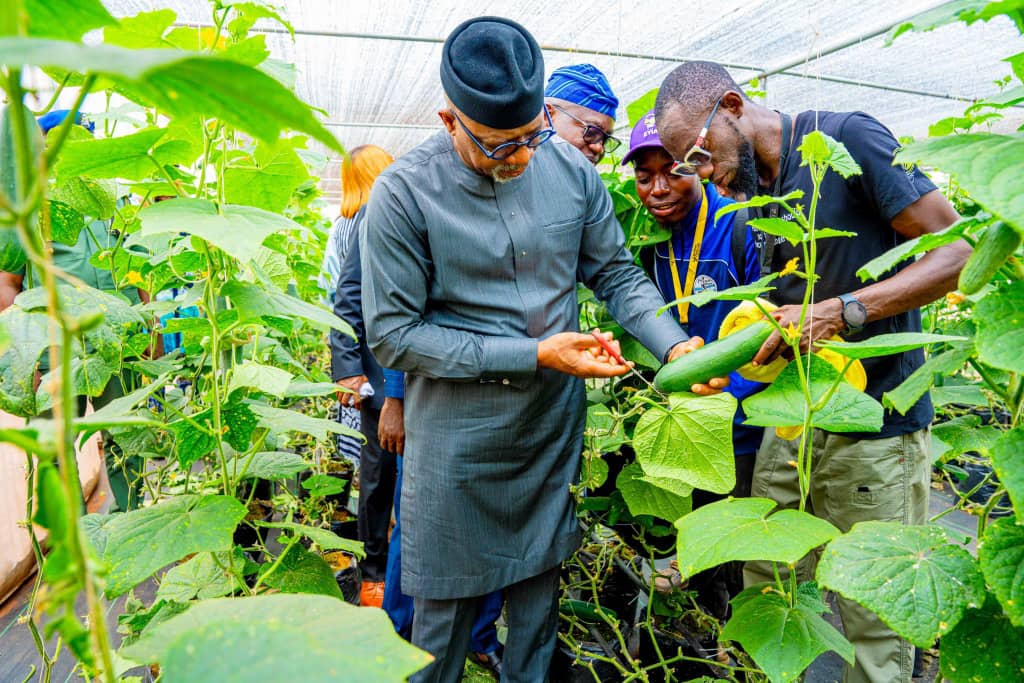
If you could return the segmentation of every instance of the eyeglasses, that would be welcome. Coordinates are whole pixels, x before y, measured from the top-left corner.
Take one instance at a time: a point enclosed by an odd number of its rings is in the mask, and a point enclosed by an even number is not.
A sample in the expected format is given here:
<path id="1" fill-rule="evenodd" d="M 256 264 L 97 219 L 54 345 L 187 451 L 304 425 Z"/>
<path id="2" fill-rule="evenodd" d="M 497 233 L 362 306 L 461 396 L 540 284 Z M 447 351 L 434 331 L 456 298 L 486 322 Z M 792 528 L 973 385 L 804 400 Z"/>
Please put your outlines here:
<path id="1" fill-rule="evenodd" d="M 585 143 L 590 144 L 600 143 L 603 147 L 604 151 L 608 153 L 612 153 L 620 147 L 622 141 L 614 137 L 600 127 L 586 122 L 573 115 L 563 108 L 557 105 L 550 105 L 567 116 L 583 127 L 583 139 Z"/>
<path id="2" fill-rule="evenodd" d="M 484 155 L 493 160 L 501 161 L 509 158 L 521 147 L 526 147 L 532 150 L 547 142 L 555 133 L 550 117 L 545 106 L 544 111 L 548 127 L 540 130 L 524 140 L 508 141 L 498 145 L 492 150 L 488 150 L 468 128 L 453 109 L 451 113 L 463 129 Z"/>
<path id="3" fill-rule="evenodd" d="M 677 162 L 670 171 L 673 175 L 686 177 L 694 175 L 700 167 L 710 163 L 712 156 L 710 152 L 702 147 L 705 141 L 713 119 L 721 102 L 721 97 L 716 102 L 696 139 L 694 144 L 688 151 L 681 161 Z"/>

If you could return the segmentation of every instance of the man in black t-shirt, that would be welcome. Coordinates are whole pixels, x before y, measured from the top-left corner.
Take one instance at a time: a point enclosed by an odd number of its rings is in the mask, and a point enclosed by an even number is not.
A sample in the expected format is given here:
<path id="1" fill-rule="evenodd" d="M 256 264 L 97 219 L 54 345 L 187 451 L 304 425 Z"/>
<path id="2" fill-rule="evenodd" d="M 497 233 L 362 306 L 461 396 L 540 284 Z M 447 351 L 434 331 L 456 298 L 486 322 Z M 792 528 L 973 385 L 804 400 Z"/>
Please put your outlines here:
<path id="1" fill-rule="evenodd" d="M 817 129 L 843 143 L 863 171 L 849 180 L 828 172 L 821 188 L 816 224 L 858 233 L 854 238 L 825 239 L 818 242 L 814 299 L 801 340 L 801 350 L 839 333 L 851 342 L 890 332 L 921 332 L 920 307 L 955 289 L 958 274 L 971 250 L 963 241 L 937 249 L 915 262 L 907 262 L 877 282 L 864 287 L 855 274 L 864 263 L 909 239 L 945 229 L 959 218 L 951 205 L 919 169 L 892 165 L 898 142 L 887 128 L 866 113 L 805 112 L 791 118 L 750 101 L 724 68 L 711 62 L 689 62 L 675 69 L 662 84 L 656 106 L 656 124 L 664 145 L 679 163 L 676 171 L 694 173 L 709 179 L 724 193 L 739 199 L 761 194 L 781 195 L 802 188 L 807 206 L 813 190 L 808 166 L 803 168 L 797 148 L 805 135 Z M 814 430 L 809 510 L 846 532 L 857 522 L 875 519 L 922 525 L 926 520 L 930 473 L 929 426 L 934 412 L 927 395 L 904 415 L 888 410 L 880 433 L 837 434 Z M 847 671 L 843 681 L 910 682 L 914 650 L 869 611 L 840 597 L 839 604 L 847 637 L 856 647 L 856 665 Z M 752 495 L 773 498 L 783 507 L 796 508 L 799 502 L 798 471 L 787 463 L 795 459 L 799 440 L 785 441 L 767 429 L 756 462 Z M 867 392 L 878 400 L 924 363 L 923 351 L 919 350 L 863 361 L 868 378 Z M 781 307 L 773 314 L 784 327 L 798 324 L 806 282 L 791 275 L 776 282 L 772 298 Z M 761 249 L 771 249 L 771 271 L 780 271 L 788 260 L 803 253 L 783 239 L 764 234 Z M 765 364 L 788 349 L 776 332 L 765 343 L 753 361 Z M 745 572 L 748 584 L 773 579 L 770 563 L 748 563 Z M 801 574 L 812 569 L 813 558 L 801 565 Z"/>

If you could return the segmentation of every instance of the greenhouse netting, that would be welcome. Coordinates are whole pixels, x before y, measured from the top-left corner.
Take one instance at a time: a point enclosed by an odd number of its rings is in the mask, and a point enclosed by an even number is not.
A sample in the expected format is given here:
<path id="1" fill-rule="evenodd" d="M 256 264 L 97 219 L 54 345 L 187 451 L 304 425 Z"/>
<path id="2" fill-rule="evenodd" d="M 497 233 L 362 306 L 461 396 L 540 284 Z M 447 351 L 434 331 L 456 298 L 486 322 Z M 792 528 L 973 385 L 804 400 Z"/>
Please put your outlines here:
<path id="1" fill-rule="evenodd" d="M 588 61 L 606 73 L 621 103 L 617 121 L 625 127 L 626 105 L 658 85 L 674 65 L 692 58 L 725 63 L 738 82 L 759 77 L 758 87 L 771 107 L 794 112 L 812 108 L 839 111 L 861 110 L 880 118 L 899 136 L 922 136 L 936 119 L 961 114 L 969 102 L 998 94 L 997 79 L 1010 74 L 1005 48 L 1017 35 L 1011 21 L 1004 17 L 969 27 L 957 22 L 928 32 L 906 34 L 888 46 L 891 30 L 943 4 L 930 0 L 844 0 L 832 2 L 717 0 L 691 1 L 639 0 L 601 0 L 584 5 L 523 0 L 484 2 L 392 0 L 368 3 L 351 0 L 292 0 L 282 4 L 281 15 L 294 27 L 294 37 L 270 18 L 258 21 L 256 32 L 265 32 L 271 56 L 291 68 L 298 97 L 323 110 L 326 124 L 345 145 L 376 144 L 399 156 L 440 128 L 436 112 L 443 102 L 438 67 L 443 39 L 452 28 L 469 17 L 492 14 L 517 19 L 533 32 L 544 49 L 547 69 Z M 116 17 L 167 8 L 174 10 L 179 25 L 213 27 L 209 5 L 203 0 L 110 0 L 106 4 Z M 338 196 L 336 155 L 324 171 L 322 187 L 328 197 Z M 1011 109 L 996 129 L 1013 130 L 1024 120 L 1024 109 Z"/>

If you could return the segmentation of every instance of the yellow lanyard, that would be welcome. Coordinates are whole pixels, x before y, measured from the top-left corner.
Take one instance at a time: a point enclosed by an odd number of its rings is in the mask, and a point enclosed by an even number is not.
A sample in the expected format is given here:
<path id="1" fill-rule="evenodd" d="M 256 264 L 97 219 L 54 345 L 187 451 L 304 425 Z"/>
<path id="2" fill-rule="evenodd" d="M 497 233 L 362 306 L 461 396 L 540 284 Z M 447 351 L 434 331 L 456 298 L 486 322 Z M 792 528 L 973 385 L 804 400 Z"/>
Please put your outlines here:
<path id="1" fill-rule="evenodd" d="M 675 252 L 673 244 L 674 239 L 668 240 L 669 260 L 670 270 L 676 299 L 683 298 L 692 294 L 706 224 L 708 209 L 708 202 L 704 188 L 701 183 L 701 204 L 686 275 L 685 290 L 681 287 Z M 677 304 L 680 324 L 688 324 L 688 316 L 689 302 Z"/>

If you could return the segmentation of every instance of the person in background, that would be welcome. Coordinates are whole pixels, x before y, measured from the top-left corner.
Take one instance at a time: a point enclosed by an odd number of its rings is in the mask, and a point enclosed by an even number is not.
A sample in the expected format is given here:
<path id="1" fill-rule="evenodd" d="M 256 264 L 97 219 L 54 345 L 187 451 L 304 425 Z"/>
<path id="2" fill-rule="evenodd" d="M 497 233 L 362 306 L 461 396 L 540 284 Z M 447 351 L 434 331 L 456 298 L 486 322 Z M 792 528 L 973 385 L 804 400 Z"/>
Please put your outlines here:
<path id="1" fill-rule="evenodd" d="M 323 303 L 329 307 L 333 307 L 341 268 L 357 232 L 355 228 L 357 214 L 361 213 L 369 197 L 370 190 L 378 174 L 393 161 L 393 157 L 380 147 L 373 145 L 364 145 L 352 149 L 347 157 L 342 160 L 340 173 L 341 195 L 340 213 L 330 228 L 320 275 L 318 281 L 324 292 Z M 336 442 L 339 455 L 347 459 L 355 466 L 359 467 L 361 444 L 357 439 L 344 435 L 336 435 Z M 348 399 L 342 397 L 337 406 L 339 423 L 356 431 L 360 431 L 360 413 L 357 406 L 348 404 Z M 366 379 L 361 373 L 353 378 L 334 378 L 358 394 Z"/>
<path id="2" fill-rule="evenodd" d="M 956 288 L 957 277 L 971 250 L 963 241 L 941 247 L 896 267 L 890 277 L 865 286 L 855 274 L 863 264 L 907 240 L 943 230 L 959 218 L 955 210 L 919 168 L 892 164 L 899 142 L 883 124 L 863 112 L 806 111 L 794 117 L 752 102 L 720 64 L 693 60 L 674 69 L 662 83 L 656 103 L 656 125 L 663 144 L 677 163 L 674 172 L 707 178 L 731 197 L 781 196 L 800 189 L 808 199 L 813 191 L 809 168 L 803 164 L 799 146 L 806 135 L 817 129 L 844 144 L 863 172 L 847 179 L 830 172 L 824 178 L 817 207 L 817 224 L 855 232 L 855 239 L 824 239 L 817 244 L 815 295 L 802 332 L 801 350 L 806 352 L 819 341 L 840 333 L 852 342 L 886 333 L 921 332 L 920 307 Z M 929 427 L 934 413 L 927 393 L 904 415 L 886 410 L 881 432 L 838 434 L 814 429 L 809 508 L 845 532 L 858 522 L 876 520 L 918 524 L 927 522 L 931 464 Z M 846 667 L 844 682 L 910 682 L 914 651 L 871 611 L 837 595 L 846 636 L 855 646 L 855 665 Z M 788 441 L 767 429 L 757 456 L 751 495 L 773 499 L 783 508 L 797 508 L 800 497 L 797 470 L 786 463 L 796 460 L 800 439 Z M 925 363 L 922 349 L 864 360 L 868 393 L 878 400 Z M 791 274 L 775 281 L 770 298 L 781 307 L 771 313 L 783 328 L 799 324 L 806 281 Z M 773 273 L 802 252 L 784 239 L 761 234 L 764 261 Z M 754 357 L 754 364 L 766 364 L 789 349 L 774 332 Z M 748 585 L 774 579 L 771 563 L 750 562 L 744 570 Z M 813 554 L 797 567 L 802 579 L 813 578 Z"/>
<path id="3" fill-rule="evenodd" d="M 112 249 L 118 244 L 118 234 L 112 229 L 113 219 L 95 220 L 86 216 L 85 224 L 73 246 L 51 241 L 48 245 L 56 267 L 95 289 L 124 296 L 133 304 L 149 300 L 146 291 L 130 286 L 118 286 L 111 271 L 97 268 L 90 262 L 94 255 L 102 251 Z M 114 498 L 110 512 L 125 511 L 137 508 L 142 502 L 142 476 L 144 472 L 144 460 L 136 455 L 122 453 L 108 432 L 104 431 L 102 437 L 108 480 Z M 41 275 L 30 263 L 18 272 L 0 272 L 0 312 L 9 307 L 24 288 L 41 286 Z M 124 395 L 124 378 L 115 373 L 99 396 L 88 398 L 80 395 L 78 403 L 79 416 L 85 413 L 87 399 L 95 411 Z M 63 123 L 70 114 L 70 110 L 54 110 L 37 119 L 44 136 Z M 50 371 L 49 354 L 44 353 L 39 360 L 38 373 L 41 377 Z M 95 125 L 78 112 L 73 122 L 92 133 Z"/>
<path id="4" fill-rule="evenodd" d="M 669 317 L 655 315 L 662 296 L 629 255 L 609 197 L 594 167 L 554 131 L 544 100 L 544 59 L 537 41 L 520 24 L 497 16 L 467 20 L 452 31 L 443 46 L 440 74 L 447 105 L 438 114 L 446 128 L 391 165 L 376 182 L 361 230 L 364 317 L 368 345 L 382 365 L 405 372 L 405 439 L 402 499 L 402 589 L 414 597 L 413 644 L 434 655 L 433 663 L 411 677 L 413 683 L 458 681 L 481 597 L 504 588 L 509 628 L 502 663 L 502 681 L 532 683 L 545 680 L 555 646 L 560 566 L 582 540 L 570 485 L 578 479 L 585 417 L 584 377 L 613 377 L 627 373 L 591 334 L 579 333 L 578 280 L 590 287 L 620 323 L 662 361 L 691 350 L 685 332 Z"/>
<path id="5" fill-rule="evenodd" d="M 726 214 L 716 219 L 718 210 L 734 201 L 720 195 L 712 184 L 703 185 L 695 174 L 675 175 L 671 171 L 676 163 L 661 143 L 656 126 L 655 114 L 652 109 L 640 119 L 631 132 L 629 150 L 622 160 L 622 165 L 632 164 L 638 198 L 657 223 L 672 232 L 669 240 L 639 249 L 637 253 L 642 266 L 655 282 L 666 303 L 690 294 L 722 290 L 756 281 L 760 270 L 753 235 L 747 224 L 747 212 L 743 210 Z M 729 600 L 742 590 L 742 564 L 730 563 L 724 567 L 710 570 L 690 579 L 690 588 L 698 591 L 704 605 L 717 616 L 724 618 Z M 743 425 L 746 417 L 739 406 L 734 421 L 733 431 L 736 483 L 730 496 L 749 497 L 756 455 L 764 429 Z M 671 307 L 670 312 L 692 337 L 701 337 L 706 344 L 716 340 L 724 318 L 740 302 L 717 300 L 700 307 L 683 304 Z M 762 388 L 762 384 L 745 379 L 734 371 L 725 390 L 741 401 Z M 694 509 L 727 496 L 695 489 L 692 496 Z M 694 259 L 697 263 L 694 269 L 689 268 Z"/>
<path id="6" fill-rule="evenodd" d="M 328 250 L 341 257 L 335 277 L 334 312 L 353 327 L 357 340 L 333 330 L 330 336 L 332 375 L 335 383 L 351 391 L 339 395 L 343 410 L 358 410 L 358 423 L 366 440 L 359 457 L 358 535 L 367 555 L 360 565 L 363 579 L 359 603 L 365 606 L 382 607 L 388 551 L 388 532 L 390 528 L 397 467 L 395 451 L 383 448 L 379 436 L 384 433 L 386 443 L 394 440 L 393 434 L 402 429 L 402 401 L 386 395 L 382 370 L 365 343 L 360 287 L 358 228 L 365 218 L 365 206 L 375 179 L 393 158 L 379 147 L 368 145 L 354 148 L 342 168 L 342 218 L 335 226 Z M 334 271 L 331 265 L 324 270 Z"/>
<path id="7" fill-rule="evenodd" d="M 597 165 L 607 153 L 613 153 L 622 143 L 612 135 L 619 101 L 603 73 L 591 64 L 580 64 L 558 68 L 552 72 L 544 92 L 546 106 L 556 133 L 582 152 L 591 164 Z"/>

